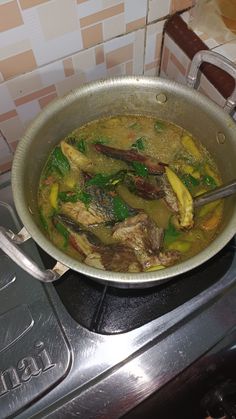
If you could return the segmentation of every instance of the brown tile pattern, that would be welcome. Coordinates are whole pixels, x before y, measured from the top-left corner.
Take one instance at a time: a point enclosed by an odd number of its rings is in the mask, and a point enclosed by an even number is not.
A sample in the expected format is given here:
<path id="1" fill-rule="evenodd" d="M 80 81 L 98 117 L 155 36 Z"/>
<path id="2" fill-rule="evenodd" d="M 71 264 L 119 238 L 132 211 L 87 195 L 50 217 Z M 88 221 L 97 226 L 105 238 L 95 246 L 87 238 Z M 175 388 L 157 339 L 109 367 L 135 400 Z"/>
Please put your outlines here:
<path id="1" fill-rule="evenodd" d="M 122 47 L 113 52 L 113 51 L 107 54 L 106 57 L 106 62 L 107 68 L 110 68 L 117 65 L 128 61 L 132 59 L 133 57 L 133 44 L 129 44 L 129 45 Z"/>
<path id="2" fill-rule="evenodd" d="M 95 55 L 96 65 L 98 65 L 104 62 L 105 58 L 104 53 L 104 49 L 103 45 L 102 45 L 95 47 Z"/>
<path id="3" fill-rule="evenodd" d="M 100 22 L 111 17 L 124 12 L 124 4 L 122 3 L 119 4 L 113 7 L 108 8 L 80 19 L 80 24 L 81 28 L 92 25 L 98 22 Z"/>
<path id="4" fill-rule="evenodd" d="M 47 2 L 51 0 L 19 0 L 22 11 L 23 9 L 27 9 Z"/>
<path id="5" fill-rule="evenodd" d="M 75 71 L 74 70 L 72 58 L 68 58 L 63 60 L 63 64 L 65 77 L 69 77 L 73 75 L 74 73 L 75 75 Z"/>
<path id="6" fill-rule="evenodd" d="M 46 106 L 53 100 L 58 97 L 56 92 L 43 97 L 40 99 L 39 100 L 40 107 L 43 109 Z"/>
<path id="7" fill-rule="evenodd" d="M 17 113 L 15 109 L 12 110 L 2 114 L 0 114 L 0 122 L 2 122 L 12 118 L 18 115 L 17 114 Z"/>
<path id="8" fill-rule="evenodd" d="M 23 20 L 16 0 L 0 5 L 0 32 L 6 31 L 13 28 L 17 27 L 23 24 Z"/>
<path id="9" fill-rule="evenodd" d="M 100 23 L 98 24 L 97 24 L 88 28 L 83 29 L 82 32 L 83 47 L 86 48 L 88 48 L 95 45 L 100 43 L 103 41 L 103 37 L 102 24 Z"/>
<path id="10" fill-rule="evenodd" d="M 10 170 L 11 170 L 12 162 L 12 158 L 11 160 L 4 163 L 0 165 L 0 174 L 2 174 Z"/>
<path id="11" fill-rule="evenodd" d="M 145 71 L 148 71 L 152 69 L 157 69 L 158 67 L 158 62 L 160 61 L 153 61 L 153 62 L 146 64 L 145 65 Z"/>
<path id="12" fill-rule="evenodd" d="M 138 19 L 128 23 L 127 25 L 126 23 L 126 32 L 134 31 L 135 30 L 140 28 L 144 26 L 146 22 L 146 18 L 144 17 L 139 19 Z"/>
<path id="13" fill-rule="evenodd" d="M 21 74 L 32 71 L 32 70 L 36 69 L 37 66 L 35 58 L 32 50 L 28 50 L 28 51 L 23 52 L 14 56 L 10 57 L 0 61 L 0 72 L 1 72 L 4 79 L 5 80 L 9 79 L 18 75 Z"/>
<path id="14" fill-rule="evenodd" d="M 54 93 L 56 90 L 55 85 L 51 85 L 49 86 L 44 88 L 27 95 L 19 98 L 14 101 L 16 106 L 17 106 L 30 102 L 34 100 L 42 97 L 51 93 Z"/>
<path id="15" fill-rule="evenodd" d="M 194 0 L 172 0 L 171 7 L 171 12 L 174 13 L 178 11 L 186 9 L 193 6 L 194 2 Z"/>
<path id="16" fill-rule="evenodd" d="M 118 75 L 146 74 L 151 76 L 156 74 L 159 66 L 161 44 L 164 18 L 169 12 L 187 8 L 193 2 L 189 0 L 159 0 L 139 0 L 133 3 L 123 0 L 103 0 L 99 2 L 86 0 L 4 0 L 4 4 L 0 1 L 0 29 L 3 33 L 4 42 L 0 47 L 0 88 L 1 107 L 0 127 L 10 146 L 14 150 L 25 128 L 41 109 L 58 96 L 62 96 L 75 88 L 88 81 Z M 52 20 L 48 18 L 47 10 L 54 11 L 57 22 L 51 29 Z M 64 16 L 63 11 L 67 11 L 66 25 L 60 25 L 60 15 Z M 52 57 L 50 53 L 51 47 L 58 55 Z M 7 155 L 5 170 L 10 167 Z M 11 28 L 11 38 L 7 38 L 7 32 Z M 146 43 L 146 53 L 143 57 Z M 171 54 L 164 51 L 166 55 Z M 12 40 L 10 44 L 8 39 Z"/>

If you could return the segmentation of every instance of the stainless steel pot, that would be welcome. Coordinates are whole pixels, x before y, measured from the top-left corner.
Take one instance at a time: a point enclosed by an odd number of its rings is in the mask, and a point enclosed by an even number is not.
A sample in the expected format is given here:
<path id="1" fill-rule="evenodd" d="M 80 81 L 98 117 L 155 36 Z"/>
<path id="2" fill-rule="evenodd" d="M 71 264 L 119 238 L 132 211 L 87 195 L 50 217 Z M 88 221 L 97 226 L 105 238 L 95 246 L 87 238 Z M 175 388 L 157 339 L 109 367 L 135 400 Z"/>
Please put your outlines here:
<path id="1" fill-rule="evenodd" d="M 118 273 L 100 270 L 86 265 L 65 254 L 46 238 L 40 227 L 37 203 L 37 191 L 40 175 L 47 158 L 54 146 L 65 136 L 77 127 L 90 121 L 105 116 L 119 114 L 138 114 L 153 115 L 161 119 L 167 120 L 181 126 L 190 132 L 206 146 L 218 165 L 224 182 L 236 178 L 236 124 L 229 115 L 235 106 L 236 102 L 236 88 L 232 95 L 227 101 L 223 110 L 206 97 L 190 87 L 195 87 L 200 64 L 205 61 L 218 65 L 229 73 L 236 79 L 236 67 L 229 61 L 215 53 L 202 51 L 194 57 L 187 80 L 189 87 L 167 80 L 159 78 L 137 77 L 121 77 L 87 84 L 73 91 L 63 98 L 55 101 L 42 111 L 28 129 L 18 145 L 13 162 L 12 175 L 12 184 L 14 200 L 17 211 L 25 227 L 20 233 L 16 235 L 0 227 L 0 241 L 2 249 L 17 263 L 32 275 L 42 281 L 47 282 L 56 280 L 69 268 L 91 277 L 96 281 L 106 283 L 118 287 L 147 287 L 159 284 L 175 276 L 190 270 L 206 261 L 222 249 L 236 232 L 236 200 L 234 196 L 225 200 L 224 220 L 217 238 L 203 251 L 186 261 L 160 271 L 145 273 Z M 21 243 L 32 237 L 38 244 L 42 248 L 55 259 L 59 261 L 52 270 L 43 271 L 18 248 L 17 244 Z"/>

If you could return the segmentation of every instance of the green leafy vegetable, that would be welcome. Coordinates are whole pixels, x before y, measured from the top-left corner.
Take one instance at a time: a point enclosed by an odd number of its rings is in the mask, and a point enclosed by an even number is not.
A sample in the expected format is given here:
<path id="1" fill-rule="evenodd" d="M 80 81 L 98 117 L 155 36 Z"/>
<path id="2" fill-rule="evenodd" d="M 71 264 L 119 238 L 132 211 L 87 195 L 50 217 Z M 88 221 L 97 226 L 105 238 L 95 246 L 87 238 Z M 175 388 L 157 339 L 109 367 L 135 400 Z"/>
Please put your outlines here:
<path id="1" fill-rule="evenodd" d="M 134 169 L 137 174 L 138 175 L 143 177 L 147 177 L 148 175 L 148 168 L 142 163 L 134 161 L 133 163 L 132 161 L 132 165 Z"/>
<path id="2" fill-rule="evenodd" d="M 55 226 L 56 230 L 62 235 L 64 239 L 64 243 L 63 246 L 64 248 L 68 246 L 69 237 L 69 233 L 65 227 L 61 223 L 57 222 L 56 221 Z"/>
<path id="3" fill-rule="evenodd" d="M 39 212 L 39 218 L 42 225 L 45 231 L 48 231 L 48 224 L 46 219 L 43 213 L 42 209 L 40 209 Z"/>
<path id="4" fill-rule="evenodd" d="M 113 175 L 109 175 L 97 174 L 92 178 L 90 179 L 85 183 L 88 185 L 95 185 L 104 188 L 113 188 L 119 183 L 123 181 L 126 174 L 126 171 L 120 171 Z"/>
<path id="5" fill-rule="evenodd" d="M 160 121 L 156 121 L 154 124 L 154 128 L 157 133 L 159 133 L 163 132 L 165 128 L 165 124 L 164 123 Z"/>
<path id="6" fill-rule="evenodd" d="M 194 178 L 191 174 L 183 174 L 181 177 L 181 179 L 184 184 L 190 192 L 192 191 L 194 187 L 198 186 L 200 183 L 199 179 Z"/>
<path id="7" fill-rule="evenodd" d="M 92 199 L 90 194 L 86 192 L 82 191 L 83 192 L 78 193 L 79 199 L 81 201 L 86 205 L 87 205 L 91 202 L 91 198 Z"/>
<path id="8" fill-rule="evenodd" d="M 171 222 L 171 217 L 170 217 L 167 229 L 165 230 L 164 237 L 164 243 L 165 245 L 169 245 L 171 243 L 176 240 L 176 238 L 180 236 L 181 235 L 181 231 L 180 233 Z"/>
<path id="9" fill-rule="evenodd" d="M 85 153 L 86 149 L 86 145 L 85 140 L 82 136 L 82 138 L 78 138 L 77 135 L 72 133 L 72 134 L 66 137 L 66 142 L 71 145 L 73 146 L 77 149 L 82 153 Z"/>
<path id="10" fill-rule="evenodd" d="M 208 175 L 205 175 L 202 180 L 204 184 L 212 188 L 215 188 L 217 186 L 216 182 L 214 178 Z"/>
<path id="11" fill-rule="evenodd" d="M 76 141 L 75 146 L 76 144 L 76 148 L 82 153 L 85 153 L 86 151 L 86 146 L 85 141 L 82 137 L 80 140 Z"/>
<path id="12" fill-rule="evenodd" d="M 137 148 L 139 150 L 143 150 L 145 149 L 144 140 L 145 142 L 145 137 L 139 137 L 132 145 L 133 148 Z"/>
<path id="13" fill-rule="evenodd" d="M 129 215 L 129 210 L 126 204 L 119 196 L 115 196 L 113 199 L 113 208 L 115 216 L 117 221 L 122 221 L 128 217 Z"/>
<path id="14" fill-rule="evenodd" d="M 53 151 L 51 155 L 51 157 L 48 162 L 46 170 L 47 174 L 54 169 L 58 172 L 63 176 L 67 174 L 70 170 L 70 166 L 69 162 L 67 158 L 63 153 L 60 147 L 56 147 Z"/>
<path id="15" fill-rule="evenodd" d="M 69 191 L 59 192 L 59 199 L 63 202 L 72 202 L 74 203 L 78 201 L 79 200 L 83 202 L 84 204 L 88 205 L 91 201 L 91 195 L 83 191 L 75 192 Z"/>

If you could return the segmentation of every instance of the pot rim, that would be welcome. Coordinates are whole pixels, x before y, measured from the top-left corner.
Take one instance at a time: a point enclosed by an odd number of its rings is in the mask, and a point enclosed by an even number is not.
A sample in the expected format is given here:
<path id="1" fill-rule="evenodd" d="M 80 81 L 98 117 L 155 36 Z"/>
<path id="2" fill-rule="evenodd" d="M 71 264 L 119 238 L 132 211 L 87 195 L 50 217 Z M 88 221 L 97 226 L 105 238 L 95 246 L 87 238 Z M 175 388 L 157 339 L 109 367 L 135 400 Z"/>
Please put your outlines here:
<path id="1" fill-rule="evenodd" d="M 184 261 L 164 269 L 151 272 L 129 273 L 124 273 L 109 271 L 105 271 L 91 267 L 67 255 L 60 250 L 44 235 L 30 215 L 30 211 L 26 204 L 24 197 L 23 178 L 23 164 L 27 150 L 34 134 L 37 130 L 43 124 L 53 115 L 75 101 L 80 97 L 91 93 L 94 89 L 98 90 L 106 87 L 130 85 L 136 83 L 137 85 L 149 83 L 154 87 L 158 87 L 177 90 L 185 93 L 186 96 L 194 96 L 199 103 L 209 111 L 221 118 L 228 129 L 233 129 L 236 134 L 235 124 L 230 116 L 212 101 L 195 90 L 170 80 L 144 76 L 120 76 L 87 83 L 70 92 L 62 98 L 57 98 L 41 111 L 39 115 L 32 121 L 22 138 L 18 144 L 13 161 L 12 172 L 12 184 L 13 196 L 17 212 L 23 224 L 31 236 L 40 247 L 55 259 L 72 269 L 80 273 L 90 277 L 98 281 L 120 287 L 150 287 L 164 282 L 170 279 L 193 269 L 207 261 L 220 251 L 232 238 L 236 232 L 236 213 L 234 213 L 225 229 L 204 249 L 196 255 Z"/>

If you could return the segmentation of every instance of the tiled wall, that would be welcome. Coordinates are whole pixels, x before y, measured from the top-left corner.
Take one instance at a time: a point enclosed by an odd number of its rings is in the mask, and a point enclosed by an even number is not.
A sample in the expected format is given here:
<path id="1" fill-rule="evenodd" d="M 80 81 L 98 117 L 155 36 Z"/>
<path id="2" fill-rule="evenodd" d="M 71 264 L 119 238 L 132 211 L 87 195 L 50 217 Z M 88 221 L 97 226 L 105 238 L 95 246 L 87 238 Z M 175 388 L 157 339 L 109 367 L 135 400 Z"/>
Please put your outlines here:
<path id="1" fill-rule="evenodd" d="M 156 75 L 159 67 L 163 26 L 168 15 L 192 6 L 194 0 L 5 0 L 0 0 L 0 173 L 10 169 L 13 155 L 16 146 L 29 122 L 53 99 L 64 94 L 85 82 L 110 76 L 135 74 Z"/>

